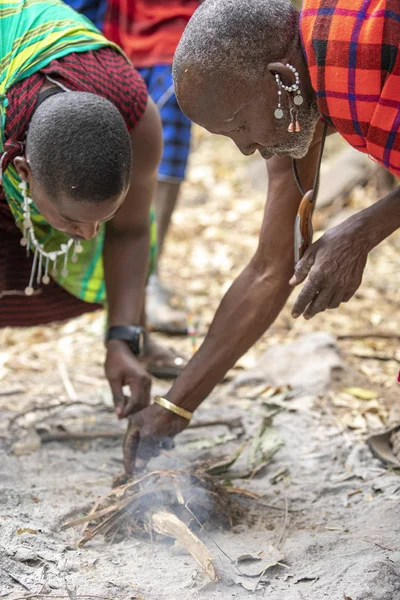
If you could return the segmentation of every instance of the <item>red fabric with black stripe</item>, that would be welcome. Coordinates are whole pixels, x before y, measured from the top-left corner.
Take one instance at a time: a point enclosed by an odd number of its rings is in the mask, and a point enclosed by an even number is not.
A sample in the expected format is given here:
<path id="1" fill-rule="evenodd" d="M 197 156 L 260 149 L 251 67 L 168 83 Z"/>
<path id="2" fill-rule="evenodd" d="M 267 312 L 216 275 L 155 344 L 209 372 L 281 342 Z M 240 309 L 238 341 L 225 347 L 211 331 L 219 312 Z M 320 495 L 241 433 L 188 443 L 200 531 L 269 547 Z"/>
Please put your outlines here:
<path id="1" fill-rule="evenodd" d="M 82 53 L 72 53 L 62 58 L 52 61 L 46 68 L 14 85 L 8 92 L 7 118 L 5 131 L 7 156 L 5 160 L 10 161 L 14 156 L 22 153 L 29 122 L 32 116 L 40 89 L 47 75 L 64 85 L 71 91 L 82 91 L 94 93 L 111 101 L 121 113 L 129 130 L 135 127 L 144 113 L 147 103 L 147 92 L 145 84 L 141 77 L 122 55 L 110 48 L 102 48 L 98 50 Z M 82 301 L 71 295 L 54 282 L 42 287 L 38 294 L 30 297 L 23 296 L 23 292 L 29 280 L 32 259 L 26 257 L 26 252 L 20 245 L 21 234 L 15 223 L 0 185 L 0 327 L 11 326 L 31 326 L 74 317 L 100 308 L 100 306 Z"/>
<path id="2" fill-rule="evenodd" d="M 396 176 L 400 178 L 400 6 L 397 0 L 304 0 L 301 16 L 300 27 L 303 45 L 312 83 L 317 95 L 318 106 L 321 113 L 351 145 L 382 165 Z"/>

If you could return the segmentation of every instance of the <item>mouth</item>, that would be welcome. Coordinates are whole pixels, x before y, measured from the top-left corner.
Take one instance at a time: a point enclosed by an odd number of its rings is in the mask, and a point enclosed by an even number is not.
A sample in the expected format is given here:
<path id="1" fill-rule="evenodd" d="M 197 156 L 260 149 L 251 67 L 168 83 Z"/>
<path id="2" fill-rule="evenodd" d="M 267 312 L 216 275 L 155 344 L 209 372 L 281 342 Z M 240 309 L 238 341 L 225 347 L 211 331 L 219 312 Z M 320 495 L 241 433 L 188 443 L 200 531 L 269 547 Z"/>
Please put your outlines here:
<path id="1" fill-rule="evenodd" d="M 261 156 L 264 160 L 268 160 L 275 154 L 270 151 L 263 147 L 264 148 L 259 149 L 259 152 Z"/>
<path id="2" fill-rule="evenodd" d="M 263 159 L 267 160 L 269 159 L 273 156 L 282 157 L 288 156 L 290 154 L 286 151 L 282 151 L 277 148 L 268 148 L 264 147 L 259 150 L 259 152 Z"/>

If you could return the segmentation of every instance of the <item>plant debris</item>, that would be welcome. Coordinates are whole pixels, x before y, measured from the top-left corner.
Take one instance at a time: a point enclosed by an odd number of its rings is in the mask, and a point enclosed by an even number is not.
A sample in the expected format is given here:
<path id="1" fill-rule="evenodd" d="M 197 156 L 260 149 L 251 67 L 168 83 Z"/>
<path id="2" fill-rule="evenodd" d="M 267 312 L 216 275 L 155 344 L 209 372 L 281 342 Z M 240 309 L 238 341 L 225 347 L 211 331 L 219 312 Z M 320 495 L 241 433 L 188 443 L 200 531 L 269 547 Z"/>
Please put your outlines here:
<path id="1" fill-rule="evenodd" d="M 151 472 L 139 478 L 113 488 L 108 494 L 95 503 L 91 511 L 86 515 L 68 522 L 62 526 L 62 530 L 83 524 L 82 537 L 77 545 L 82 546 L 91 540 L 96 535 L 104 535 L 107 541 L 114 542 L 127 537 L 148 537 L 152 539 L 157 535 L 175 539 L 194 557 L 212 581 L 218 579 L 213 563 L 213 556 L 196 534 L 207 524 L 222 526 L 232 526 L 244 512 L 237 501 L 238 495 L 243 495 L 243 499 L 252 500 L 256 496 L 247 494 L 245 490 L 225 488 L 219 481 L 207 473 L 209 465 L 202 463 L 190 469 L 159 470 Z"/>

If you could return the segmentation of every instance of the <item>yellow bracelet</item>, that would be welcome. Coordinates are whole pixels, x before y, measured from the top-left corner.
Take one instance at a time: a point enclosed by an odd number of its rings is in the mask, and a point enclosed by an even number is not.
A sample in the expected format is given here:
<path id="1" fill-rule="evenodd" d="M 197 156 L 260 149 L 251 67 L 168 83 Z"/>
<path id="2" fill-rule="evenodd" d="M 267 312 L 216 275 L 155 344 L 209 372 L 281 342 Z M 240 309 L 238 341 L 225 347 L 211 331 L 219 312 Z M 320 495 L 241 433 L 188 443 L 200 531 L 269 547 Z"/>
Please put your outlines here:
<path id="1" fill-rule="evenodd" d="M 154 399 L 154 403 L 155 403 L 172 412 L 190 421 L 193 416 L 193 413 L 174 404 L 165 398 L 157 395 Z"/>

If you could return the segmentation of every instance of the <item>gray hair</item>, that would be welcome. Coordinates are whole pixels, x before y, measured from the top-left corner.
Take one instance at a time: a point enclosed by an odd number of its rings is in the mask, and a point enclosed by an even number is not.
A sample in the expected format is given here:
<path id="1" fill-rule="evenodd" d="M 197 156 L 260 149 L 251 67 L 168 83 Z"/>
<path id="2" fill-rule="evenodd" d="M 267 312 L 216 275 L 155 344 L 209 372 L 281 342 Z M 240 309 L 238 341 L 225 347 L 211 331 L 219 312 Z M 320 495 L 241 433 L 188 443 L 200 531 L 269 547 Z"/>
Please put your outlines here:
<path id="1" fill-rule="evenodd" d="M 173 63 L 173 76 L 175 83 L 188 65 L 195 65 L 198 73 L 222 72 L 239 74 L 249 79 L 257 79 L 260 75 L 260 70 L 269 62 L 281 59 L 289 52 L 298 39 L 298 13 L 289 0 L 205 0 L 194 13 L 185 30 L 176 51 Z"/>

